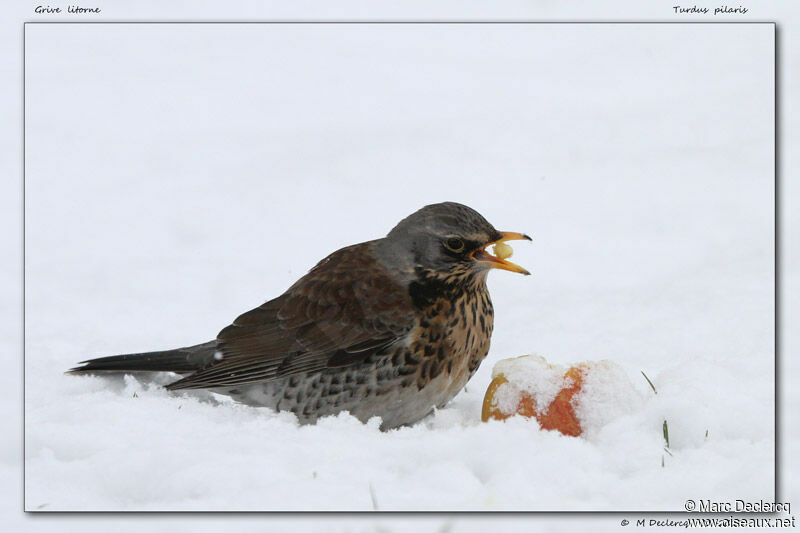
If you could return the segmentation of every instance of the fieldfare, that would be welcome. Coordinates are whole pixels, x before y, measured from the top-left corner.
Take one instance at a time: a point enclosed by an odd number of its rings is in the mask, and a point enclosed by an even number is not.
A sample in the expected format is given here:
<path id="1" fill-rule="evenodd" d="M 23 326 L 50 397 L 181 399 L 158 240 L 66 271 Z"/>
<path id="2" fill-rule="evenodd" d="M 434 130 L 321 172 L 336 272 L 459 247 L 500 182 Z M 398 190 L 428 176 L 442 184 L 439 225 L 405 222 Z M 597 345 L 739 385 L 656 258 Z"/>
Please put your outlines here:
<path id="1" fill-rule="evenodd" d="M 521 233 L 497 231 L 483 216 L 465 205 L 449 202 L 425 206 L 397 224 L 386 237 L 342 248 L 322 260 L 283 294 L 242 315 L 209 342 L 173 350 L 112 356 L 85 361 L 72 373 L 168 371 L 185 376 L 166 387 L 171 390 L 209 389 L 247 404 L 294 412 L 302 423 L 313 423 L 320 417 L 346 411 L 363 421 L 379 415 L 384 430 L 414 423 L 451 400 L 471 378 L 488 352 L 493 325 L 493 308 L 485 282 L 492 267 L 528 275 L 527 270 L 506 260 L 510 250 L 503 242 L 531 238 Z M 496 256 L 486 249 L 494 243 Z"/>

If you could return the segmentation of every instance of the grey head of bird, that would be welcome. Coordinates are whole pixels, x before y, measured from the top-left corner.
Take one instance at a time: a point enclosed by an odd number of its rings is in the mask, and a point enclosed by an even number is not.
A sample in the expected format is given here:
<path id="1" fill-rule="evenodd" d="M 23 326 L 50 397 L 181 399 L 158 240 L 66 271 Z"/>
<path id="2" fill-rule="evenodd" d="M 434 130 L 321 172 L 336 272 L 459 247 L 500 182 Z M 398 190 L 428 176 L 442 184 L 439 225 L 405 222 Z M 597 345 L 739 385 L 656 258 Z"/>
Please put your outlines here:
<path id="1" fill-rule="evenodd" d="M 429 279 L 439 279 L 444 282 L 484 281 L 489 270 L 495 268 L 528 275 L 528 271 L 518 265 L 492 254 L 488 248 L 493 245 L 512 240 L 531 240 L 529 236 L 521 233 L 499 231 L 480 214 L 468 206 L 453 202 L 445 202 L 425 206 L 399 222 L 377 246 L 378 258 L 390 259 L 394 265 L 417 277 L 424 276 Z"/>

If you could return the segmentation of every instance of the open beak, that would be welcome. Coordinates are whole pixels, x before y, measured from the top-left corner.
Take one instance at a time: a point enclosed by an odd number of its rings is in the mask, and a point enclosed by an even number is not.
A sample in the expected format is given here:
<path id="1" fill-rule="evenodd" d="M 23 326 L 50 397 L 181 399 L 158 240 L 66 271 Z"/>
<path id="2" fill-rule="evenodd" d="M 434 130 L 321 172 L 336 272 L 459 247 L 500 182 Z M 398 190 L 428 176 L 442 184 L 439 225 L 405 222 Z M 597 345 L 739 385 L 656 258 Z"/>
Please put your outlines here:
<path id="1" fill-rule="evenodd" d="M 490 268 L 497 268 L 530 276 L 530 272 L 520 266 L 492 254 L 486 249 L 490 246 L 512 240 L 533 240 L 527 235 L 514 232 L 500 232 L 501 238 L 491 242 L 487 243 L 483 249 L 476 250 L 472 255 L 473 260 L 477 261 L 484 264 Z"/>

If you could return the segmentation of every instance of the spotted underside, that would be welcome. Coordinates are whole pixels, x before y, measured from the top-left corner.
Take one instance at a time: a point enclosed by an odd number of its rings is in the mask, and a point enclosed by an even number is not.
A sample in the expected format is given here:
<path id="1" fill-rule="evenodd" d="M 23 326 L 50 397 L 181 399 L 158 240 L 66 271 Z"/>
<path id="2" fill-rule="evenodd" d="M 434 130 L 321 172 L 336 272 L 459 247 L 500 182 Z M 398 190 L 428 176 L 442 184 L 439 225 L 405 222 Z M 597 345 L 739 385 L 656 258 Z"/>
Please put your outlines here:
<path id="1" fill-rule="evenodd" d="M 302 422 L 313 422 L 319 417 L 346 411 L 365 421 L 374 416 L 381 416 L 383 429 L 414 423 L 427 415 L 436 407 L 442 407 L 456 395 L 473 375 L 488 352 L 493 323 L 493 309 L 485 282 L 485 276 L 443 284 L 429 273 L 418 272 L 420 282 L 410 285 L 409 294 L 415 306 L 420 306 L 416 322 L 405 339 L 398 339 L 389 345 L 346 367 L 328 368 L 313 372 L 304 372 L 267 382 L 247 384 L 226 389 L 225 393 L 245 403 L 294 412 Z M 406 394 L 409 389 L 415 390 L 415 394 Z"/>

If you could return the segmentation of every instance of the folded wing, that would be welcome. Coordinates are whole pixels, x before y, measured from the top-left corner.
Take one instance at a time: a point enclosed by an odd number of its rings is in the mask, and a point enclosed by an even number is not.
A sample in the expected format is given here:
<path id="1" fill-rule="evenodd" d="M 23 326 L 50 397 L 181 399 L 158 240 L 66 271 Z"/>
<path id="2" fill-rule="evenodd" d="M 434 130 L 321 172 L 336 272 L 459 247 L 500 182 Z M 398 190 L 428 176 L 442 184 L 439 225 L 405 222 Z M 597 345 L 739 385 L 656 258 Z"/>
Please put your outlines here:
<path id="1" fill-rule="evenodd" d="M 336 251 L 322 261 L 281 296 L 239 316 L 232 324 L 221 331 L 217 338 L 217 351 L 213 361 L 206 367 L 185 378 L 170 385 L 169 389 L 187 389 L 230 386 L 270 380 L 304 372 L 314 372 L 329 368 L 355 364 L 386 349 L 403 337 L 413 326 L 414 315 L 411 300 L 405 288 L 379 268 L 369 250 L 371 243 L 363 243 Z"/>

